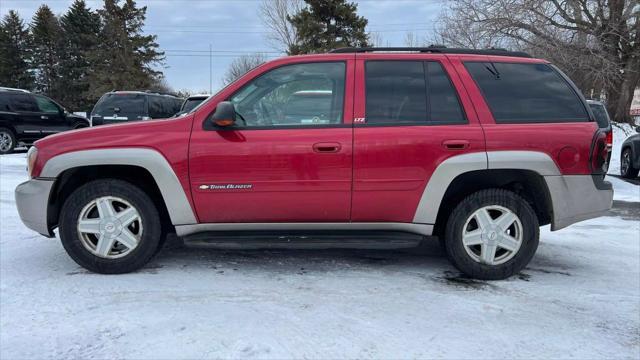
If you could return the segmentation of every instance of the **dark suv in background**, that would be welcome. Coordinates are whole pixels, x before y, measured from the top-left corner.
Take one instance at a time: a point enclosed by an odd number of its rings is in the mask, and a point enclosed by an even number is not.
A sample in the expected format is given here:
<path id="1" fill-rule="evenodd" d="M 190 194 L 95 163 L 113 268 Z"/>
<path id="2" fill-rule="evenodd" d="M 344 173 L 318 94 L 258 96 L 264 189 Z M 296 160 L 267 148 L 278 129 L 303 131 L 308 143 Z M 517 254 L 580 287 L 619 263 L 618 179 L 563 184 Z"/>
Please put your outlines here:
<path id="1" fill-rule="evenodd" d="M 196 95 L 191 95 L 186 99 L 184 101 L 178 113 L 175 114 L 175 116 L 179 116 L 190 112 L 198 106 L 204 101 L 208 99 L 212 95 L 206 94 L 194 94 Z"/>
<path id="2" fill-rule="evenodd" d="M 115 91 L 104 94 L 95 105 L 90 116 L 92 126 L 142 120 L 169 118 L 179 112 L 184 100 L 173 95 L 136 91 Z"/>
<path id="3" fill-rule="evenodd" d="M 17 145 L 30 145 L 37 140 L 48 135 L 64 131 L 88 126 L 89 122 L 86 118 L 69 113 L 65 108 L 46 96 L 32 93 L 26 90 L 0 87 L 0 154 L 10 153 Z"/>

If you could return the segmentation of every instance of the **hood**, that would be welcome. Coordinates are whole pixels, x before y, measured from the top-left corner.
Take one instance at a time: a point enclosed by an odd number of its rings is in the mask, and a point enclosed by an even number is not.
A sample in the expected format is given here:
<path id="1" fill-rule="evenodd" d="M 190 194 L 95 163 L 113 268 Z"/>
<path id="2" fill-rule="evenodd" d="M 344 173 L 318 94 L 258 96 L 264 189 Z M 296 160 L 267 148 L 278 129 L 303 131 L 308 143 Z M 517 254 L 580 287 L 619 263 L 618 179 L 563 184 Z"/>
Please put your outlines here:
<path id="1" fill-rule="evenodd" d="M 193 117 L 193 115 L 165 120 L 154 120 L 139 122 L 132 122 L 79 129 L 60 133 L 49 136 L 35 142 L 35 146 L 38 150 L 38 163 L 43 162 L 50 158 L 64 153 L 105 148 L 128 148 L 135 147 L 156 149 L 162 153 L 166 152 L 171 153 L 177 147 L 184 148 L 180 152 L 181 156 L 186 156 Z"/>

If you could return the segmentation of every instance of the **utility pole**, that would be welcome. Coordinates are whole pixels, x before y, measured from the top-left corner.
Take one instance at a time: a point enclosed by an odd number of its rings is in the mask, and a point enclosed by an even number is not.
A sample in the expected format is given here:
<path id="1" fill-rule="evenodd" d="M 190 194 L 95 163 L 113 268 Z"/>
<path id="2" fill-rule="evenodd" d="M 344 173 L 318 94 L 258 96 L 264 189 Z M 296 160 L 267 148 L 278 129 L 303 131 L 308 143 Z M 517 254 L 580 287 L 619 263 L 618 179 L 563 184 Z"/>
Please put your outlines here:
<path id="1" fill-rule="evenodd" d="M 209 90 L 209 94 L 212 94 L 212 83 L 213 75 L 212 77 L 213 65 L 213 57 L 212 48 L 212 44 L 210 44 L 209 47 L 210 66 L 210 77 Z"/>

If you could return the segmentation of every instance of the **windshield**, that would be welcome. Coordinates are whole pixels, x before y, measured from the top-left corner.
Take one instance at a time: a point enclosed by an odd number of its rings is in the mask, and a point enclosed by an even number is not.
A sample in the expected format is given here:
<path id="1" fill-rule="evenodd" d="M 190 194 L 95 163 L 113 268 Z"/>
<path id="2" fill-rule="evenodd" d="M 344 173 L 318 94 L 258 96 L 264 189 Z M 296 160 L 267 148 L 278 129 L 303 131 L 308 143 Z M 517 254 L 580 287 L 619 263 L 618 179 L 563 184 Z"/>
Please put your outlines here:
<path id="1" fill-rule="evenodd" d="M 204 101 L 207 98 L 192 98 L 188 99 L 184 102 L 180 111 L 180 113 L 188 113 Z"/>
<path id="2" fill-rule="evenodd" d="M 600 128 L 607 128 L 611 125 L 610 124 L 609 116 L 606 109 L 604 105 L 600 104 L 592 104 L 594 103 L 590 104 L 589 105 L 593 113 Z"/>
<path id="3" fill-rule="evenodd" d="M 124 119 L 125 117 L 130 120 L 140 119 L 147 116 L 146 105 L 146 95 L 142 94 L 117 93 L 115 94 L 107 94 L 100 99 L 92 111 L 93 116 L 112 117 L 115 115 Z"/>

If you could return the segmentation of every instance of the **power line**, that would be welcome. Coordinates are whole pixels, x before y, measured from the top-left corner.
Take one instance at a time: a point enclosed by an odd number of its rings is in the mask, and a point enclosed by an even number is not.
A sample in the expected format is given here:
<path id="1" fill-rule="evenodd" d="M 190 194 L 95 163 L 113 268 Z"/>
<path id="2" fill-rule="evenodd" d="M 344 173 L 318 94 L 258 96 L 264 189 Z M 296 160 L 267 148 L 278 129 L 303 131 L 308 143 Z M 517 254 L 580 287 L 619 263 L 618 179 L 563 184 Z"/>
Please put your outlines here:
<path id="1" fill-rule="evenodd" d="M 164 33 L 191 33 L 214 34 L 268 34 L 271 32 L 265 31 L 210 31 L 188 30 L 155 30 L 151 32 L 146 32 L 147 34 Z M 379 30 L 370 30 L 367 32 L 376 33 L 386 33 L 397 32 L 420 31 L 432 31 L 437 28 L 434 26 L 427 28 L 417 28 L 401 29 Z"/>

